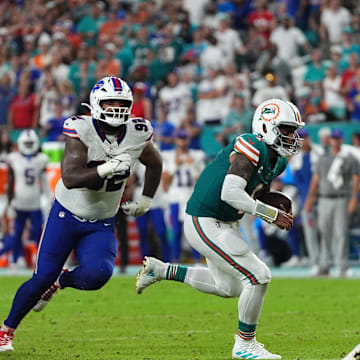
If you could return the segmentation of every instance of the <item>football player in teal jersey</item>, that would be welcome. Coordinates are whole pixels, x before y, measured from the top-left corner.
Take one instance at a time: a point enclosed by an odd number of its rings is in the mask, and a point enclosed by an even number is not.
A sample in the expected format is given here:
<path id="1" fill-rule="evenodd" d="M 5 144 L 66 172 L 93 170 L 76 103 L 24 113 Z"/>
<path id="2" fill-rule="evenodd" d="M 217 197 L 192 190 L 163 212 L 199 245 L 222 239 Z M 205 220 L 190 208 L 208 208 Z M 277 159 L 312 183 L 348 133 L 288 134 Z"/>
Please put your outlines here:
<path id="1" fill-rule="evenodd" d="M 137 277 L 136 288 L 137 293 L 142 293 L 147 286 L 164 279 L 184 282 L 203 292 L 225 297 L 239 297 L 238 307 L 239 323 L 232 354 L 233 359 L 281 359 L 280 355 L 272 354 L 256 341 L 255 333 L 265 294 L 272 275 L 267 265 L 252 252 L 238 230 L 238 221 L 244 213 L 249 213 L 288 231 L 293 223 L 292 214 L 259 201 L 261 193 L 269 191 L 271 181 L 283 172 L 287 164 L 287 158 L 299 152 L 301 144 L 297 129 L 304 126 L 298 108 L 290 102 L 277 99 L 270 99 L 259 105 L 254 114 L 252 125 L 253 133 L 242 134 L 236 138 L 218 154 L 216 158 L 203 171 L 187 204 L 184 224 L 186 236 L 191 246 L 205 257 L 208 266 L 201 268 L 164 263 L 152 257 L 146 257 Z"/>

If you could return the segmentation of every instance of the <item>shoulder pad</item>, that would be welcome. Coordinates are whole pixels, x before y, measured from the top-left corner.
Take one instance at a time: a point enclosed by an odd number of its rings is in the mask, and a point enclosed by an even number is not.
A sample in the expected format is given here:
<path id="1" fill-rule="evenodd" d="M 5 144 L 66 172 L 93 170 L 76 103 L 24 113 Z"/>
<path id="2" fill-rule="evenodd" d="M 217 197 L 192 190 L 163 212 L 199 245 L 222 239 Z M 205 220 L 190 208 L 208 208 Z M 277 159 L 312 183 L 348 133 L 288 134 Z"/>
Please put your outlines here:
<path id="1" fill-rule="evenodd" d="M 77 122 L 80 122 L 86 120 L 81 116 L 73 116 L 68 118 L 64 121 L 63 130 L 63 134 L 64 134 L 71 137 L 76 139 L 80 139 L 78 132 L 78 126 Z"/>
<path id="2" fill-rule="evenodd" d="M 244 134 L 236 138 L 234 145 L 234 152 L 240 153 L 246 157 L 256 166 L 258 165 L 262 149 L 264 148 L 264 144 L 259 136 L 252 134 Z"/>
<path id="3" fill-rule="evenodd" d="M 153 129 L 151 124 L 149 120 L 139 117 L 135 117 L 137 118 L 132 118 L 128 121 L 135 134 L 145 142 L 151 140 L 151 139 L 153 135 Z"/>

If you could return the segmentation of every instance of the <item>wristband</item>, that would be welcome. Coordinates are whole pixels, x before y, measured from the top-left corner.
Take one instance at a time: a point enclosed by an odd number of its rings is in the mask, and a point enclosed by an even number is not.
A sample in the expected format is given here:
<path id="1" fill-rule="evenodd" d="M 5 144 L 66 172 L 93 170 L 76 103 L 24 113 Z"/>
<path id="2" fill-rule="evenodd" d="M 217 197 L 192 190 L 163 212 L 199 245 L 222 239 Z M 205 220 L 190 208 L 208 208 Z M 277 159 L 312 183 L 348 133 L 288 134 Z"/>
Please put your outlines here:
<path id="1" fill-rule="evenodd" d="M 278 209 L 272 206 L 266 204 L 256 199 L 255 204 L 255 209 L 253 215 L 254 215 L 269 223 L 273 223 L 276 219 L 278 215 Z"/>

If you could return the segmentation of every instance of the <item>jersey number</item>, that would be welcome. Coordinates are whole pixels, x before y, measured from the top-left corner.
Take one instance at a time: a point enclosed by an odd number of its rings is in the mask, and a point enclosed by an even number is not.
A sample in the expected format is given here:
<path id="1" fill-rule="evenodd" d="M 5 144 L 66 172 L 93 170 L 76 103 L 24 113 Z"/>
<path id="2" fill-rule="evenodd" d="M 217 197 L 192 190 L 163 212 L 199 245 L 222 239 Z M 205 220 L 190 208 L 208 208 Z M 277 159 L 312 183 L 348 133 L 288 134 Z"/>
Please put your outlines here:
<path id="1" fill-rule="evenodd" d="M 184 187 L 182 186 L 191 187 L 193 184 L 192 177 L 190 172 L 187 168 L 186 170 L 181 172 L 182 171 L 178 170 L 176 171 L 176 175 L 178 182 L 178 187 Z M 185 181 L 183 181 L 184 179 L 185 176 Z"/>
<path id="2" fill-rule="evenodd" d="M 148 127 L 147 127 L 145 119 L 140 118 L 136 118 L 131 120 L 133 121 L 131 122 L 135 123 L 135 129 L 138 131 L 148 131 Z"/>
<path id="3" fill-rule="evenodd" d="M 130 175 L 130 170 L 129 170 L 123 175 L 118 175 L 112 177 L 112 178 L 104 180 L 105 186 L 105 190 L 106 192 L 110 192 L 120 190 L 123 185 L 125 179 L 127 179 Z"/>
<path id="4" fill-rule="evenodd" d="M 33 185 L 35 181 L 34 169 L 32 168 L 29 168 L 25 169 L 25 181 L 26 185 Z"/>

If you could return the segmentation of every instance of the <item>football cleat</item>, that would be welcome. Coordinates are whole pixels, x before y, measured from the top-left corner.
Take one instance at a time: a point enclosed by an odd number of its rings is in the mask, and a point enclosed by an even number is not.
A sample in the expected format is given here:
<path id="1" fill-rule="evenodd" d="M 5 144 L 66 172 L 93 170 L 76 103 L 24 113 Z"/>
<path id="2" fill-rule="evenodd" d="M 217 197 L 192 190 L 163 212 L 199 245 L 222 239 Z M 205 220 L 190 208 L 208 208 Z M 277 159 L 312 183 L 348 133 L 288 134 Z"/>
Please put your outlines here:
<path id="1" fill-rule="evenodd" d="M 4 331 L 0 331 L 0 352 L 11 351 L 15 350 L 14 349 L 12 345 L 12 342 L 14 338 L 14 333 L 9 333 Z"/>
<path id="2" fill-rule="evenodd" d="M 270 352 L 265 349 L 263 344 L 257 342 L 255 338 L 251 340 L 242 340 L 238 335 L 234 335 L 235 343 L 232 352 L 232 359 L 281 359 L 280 355 L 270 353 Z"/>
<path id="3" fill-rule="evenodd" d="M 165 278 L 165 272 L 167 268 L 168 264 L 161 261 L 155 258 L 145 256 L 142 267 L 139 271 L 137 275 L 136 282 L 136 288 L 135 286 L 136 293 L 141 294 L 145 288 L 154 283 L 160 281 Z"/>
<path id="4" fill-rule="evenodd" d="M 41 297 L 37 303 L 33 308 L 33 309 L 35 312 L 39 312 L 43 310 L 48 304 L 50 300 L 51 300 L 53 296 L 57 291 L 61 287 L 59 287 L 55 284 L 53 284 L 49 289 L 45 291 L 45 292 Z M 68 271 L 69 270 L 63 269 L 58 279 L 60 278 L 60 277 L 63 273 Z"/>

